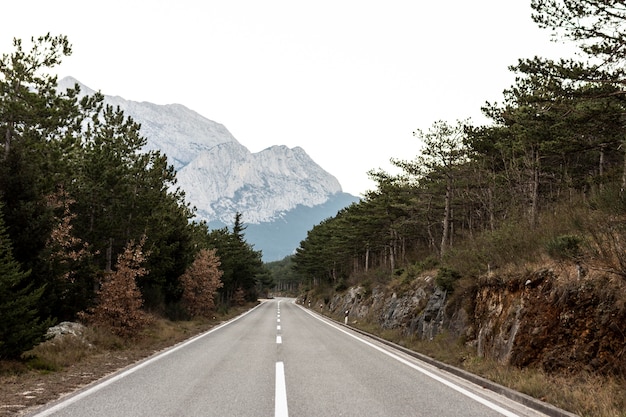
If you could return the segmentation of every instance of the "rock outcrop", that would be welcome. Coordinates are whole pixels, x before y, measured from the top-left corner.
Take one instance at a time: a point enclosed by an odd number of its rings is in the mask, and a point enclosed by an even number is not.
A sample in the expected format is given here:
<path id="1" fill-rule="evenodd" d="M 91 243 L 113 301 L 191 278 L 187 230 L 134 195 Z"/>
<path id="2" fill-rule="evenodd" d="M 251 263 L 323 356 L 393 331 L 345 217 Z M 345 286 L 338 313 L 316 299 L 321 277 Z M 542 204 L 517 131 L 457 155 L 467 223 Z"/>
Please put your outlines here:
<path id="1" fill-rule="evenodd" d="M 327 300 L 313 300 L 315 306 L 322 302 L 325 308 L 338 317 L 348 310 L 350 323 L 368 321 L 384 329 L 398 329 L 406 335 L 415 335 L 425 340 L 431 340 L 443 331 L 461 338 L 476 348 L 478 355 L 493 358 L 502 363 L 520 367 L 537 366 L 548 372 L 585 370 L 602 373 L 626 376 L 626 282 L 620 277 L 596 274 L 579 278 L 573 268 L 556 267 L 506 276 L 491 276 L 480 279 L 471 291 L 453 297 L 436 286 L 432 276 L 424 275 L 401 287 L 378 286 L 368 290 L 361 286 L 352 288 Z"/>

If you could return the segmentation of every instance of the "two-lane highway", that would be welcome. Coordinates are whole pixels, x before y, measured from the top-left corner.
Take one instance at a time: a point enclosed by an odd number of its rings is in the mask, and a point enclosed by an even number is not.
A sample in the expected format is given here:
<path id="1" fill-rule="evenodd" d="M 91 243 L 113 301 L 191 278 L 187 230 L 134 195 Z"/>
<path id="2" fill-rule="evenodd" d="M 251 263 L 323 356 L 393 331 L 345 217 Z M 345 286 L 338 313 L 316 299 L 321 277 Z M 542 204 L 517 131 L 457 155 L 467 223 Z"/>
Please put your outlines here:
<path id="1" fill-rule="evenodd" d="M 73 395 L 38 412 L 35 416 L 254 416 L 440 416 L 535 416 L 541 414 L 467 382 L 446 374 L 411 357 L 351 331 L 293 303 L 290 299 L 267 301 L 240 317 Z"/>

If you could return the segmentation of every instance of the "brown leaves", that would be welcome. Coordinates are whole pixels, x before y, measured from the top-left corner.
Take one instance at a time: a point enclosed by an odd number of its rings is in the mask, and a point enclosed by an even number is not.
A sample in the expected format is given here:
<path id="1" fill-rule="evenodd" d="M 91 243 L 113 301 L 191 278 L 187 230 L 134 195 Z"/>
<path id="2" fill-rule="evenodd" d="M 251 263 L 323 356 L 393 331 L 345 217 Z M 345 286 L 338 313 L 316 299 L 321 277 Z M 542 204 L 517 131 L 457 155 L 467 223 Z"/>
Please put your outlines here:
<path id="1" fill-rule="evenodd" d="M 50 262 L 60 277 L 71 282 L 74 282 L 74 270 L 75 264 L 90 256 L 90 247 L 88 243 L 84 242 L 73 234 L 73 227 L 71 222 L 77 215 L 71 212 L 70 207 L 75 202 L 63 188 L 47 197 L 48 205 L 55 210 L 63 209 L 62 216 L 55 217 L 55 224 L 46 245 L 50 253 Z"/>
<path id="2" fill-rule="evenodd" d="M 213 311 L 215 307 L 215 302 L 214 297 L 218 289 L 223 286 L 221 279 L 223 272 L 219 270 L 220 262 L 215 249 L 208 250 L 204 249 L 197 254 L 193 263 L 179 279 L 183 289 L 182 303 L 185 309 L 192 317 L 208 317 Z"/>
<path id="3" fill-rule="evenodd" d="M 135 245 L 134 241 L 130 241 L 123 252 L 118 258 L 115 270 L 107 275 L 98 293 L 99 305 L 80 315 L 92 324 L 106 327 L 116 334 L 122 337 L 129 337 L 133 335 L 149 322 L 148 315 L 141 309 L 143 302 L 141 293 L 136 283 L 137 278 L 145 275 L 149 272 L 142 266 L 146 259 L 143 249 L 146 240 L 145 235 L 140 242 Z"/>

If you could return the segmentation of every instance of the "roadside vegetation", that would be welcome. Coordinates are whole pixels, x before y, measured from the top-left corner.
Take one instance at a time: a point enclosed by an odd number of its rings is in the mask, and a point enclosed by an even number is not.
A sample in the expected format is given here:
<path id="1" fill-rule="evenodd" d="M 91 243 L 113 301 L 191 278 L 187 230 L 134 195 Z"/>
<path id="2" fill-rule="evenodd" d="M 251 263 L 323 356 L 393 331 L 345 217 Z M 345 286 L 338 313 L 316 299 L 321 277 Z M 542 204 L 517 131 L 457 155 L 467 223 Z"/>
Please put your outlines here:
<path id="1" fill-rule="evenodd" d="M 593 304 L 610 311 L 609 318 L 597 323 L 598 334 L 612 333 L 608 351 L 595 359 L 592 354 L 606 341 L 600 340 L 584 354 L 586 362 L 575 364 L 576 357 L 571 357 L 572 369 L 546 363 L 510 366 L 477 354 L 475 347 L 466 345 L 464 335 L 452 334 L 424 342 L 402 330 L 382 330 L 376 321 L 358 323 L 368 331 L 586 416 L 625 416 L 626 370 L 623 364 L 626 329 L 623 319 L 626 303 L 626 147 L 625 101 L 626 57 L 626 11 L 621 1 L 531 1 L 536 24 L 552 32 L 557 42 L 569 42 L 579 48 L 577 57 L 555 61 L 538 57 L 521 59 L 509 69 L 516 74 L 516 83 L 505 90 L 501 103 L 486 103 L 482 110 L 490 123 L 476 126 L 471 120 L 437 121 L 427 130 L 416 129 L 415 136 L 423 145 L 421 153 L 411 159 L 394 159 L 399 174 L 375 170 L 369 173 L 377 186 L 361 200 L 314 227 L 288 262 L 293 264 L 300 292 L 326 305 L 335 295 L 357 286 L 369 295 L 374 287 L 382 287 L 401 294 L 423 271 L 434 271 L 436 285 L 446 291 L 448 308 L 464 308 L 470 317 L 474 314 L 478 289 L 488 287 L 516 290 L 526 284 L 520 278 L 544 268 L 560 272 L 565 282 L 553 292 L 560 297 L 553 302 L 579 312 Z M 285 284 L 293 285 L 294 276 L 285 276 Z M 570 334 L 572 342 L 585 334 Z M 601 317 L 589 316 L 591 323 Z"/>
<path id="2" fill-rule="evenodd" d="M 0 361 L 14 361 L 46 339 L 47 328 L 60 321 L 77 321 L 103 328 L 125 339 L 133 339 L 156 320 L 184 321 L 228 313 L 231 309 L 254 301 L 271 286 L 259 252 L 246 242 L 243 215 L 237 212 L 232 228 L 210 230 L 206 224 L 192 221 L 195 210 L 185 202 L 184 192 L 176 187 L 176 172 L 161 152 L 144 150 L 147 140 L 141 134 L 141 126 L 119 109 L 104 103 L 102 94 L 83 95 L 77 85 L 65 91 L 57 91 L 57 78 L 49 74 L 73 50 L 66 36 L 48 34 L 26 42 L 15 38 L 12 52 L 0 56 L 0 135 L 3 146 L 0 151 L 0 318 Z"/>
<path id="3" fill-rule="evenodd" d="M 292 294 L 311 292 L 324 302 L 354 285 L 370 290 L 381 284 L 402 292 L 425 270 L 436 270 L 436 284 L 450 294 L 449 302 L 473 312 L 476 292 L 480 285 L 515 285 L 522 273 L 550 265 L 566 270 L 573 282 L 590 276 L 596 302 L 610 304 L 617 318 L 626 313 L 626 101 L 626 11 L 621 1 L 531 0 L 536 24 L 552 32 L 557 41 L 572 42 L 580 50 L 577 58 L 554 61 L 539 57 L 523 58 L 511 66 L 517 81 L 505 90 L 501 103 L 486 103 L 483 110 L 490 124 L 476 126 L 471 120 L 435 121 L 429 129 L 416 129 L 415 136 L 423 145 L 421 154 L 393 160 L 400 173 L 369 172 L 377 187 L 355 203 L 311 229 L 293 257 L 264 267 L 260 254 L 246 242 L 243 215 L 237 214 L 232 229 L 209 230 L 207 224 L 191 222 L 193 211 L 176 185 L 176 173 L 159 151 L 141 152 L 146 142 L 139 125 L 115 108 L 104 105 L 102 94 L 82 97 L 78 87 L 60 93 L 50 72 L 72 50 L 65 36 L 43 35 L 26 45 L 16 38 L 13 53 L 1 55 L 0 64 L 0 234 L 0 366 L 4 386 L 19 385 L 16 376 L 56 373 L 105 355 L 103 363 L 124 364 L 197 332 L 245 307 L 272 288 Z M 506 366 L 479 355 L 458 335 L 445 334 L 428 342 L 394 330 L 381 331 L 374 323 L 360 323 L 371 332 L 583 415 L 624 416 L 626 321 L 606 323 L 606 328 L 624 338 L 613 346 L 617 366 L 605 367 L 606 361 L 590 362 L 584 370 L 549 369 L 541 366 Z M 89 325 L 82 341 L 46 342 L 48 327 L 58 322 L 79 320 Z M 574 283 L 562 293 L 562 302 L 576 303 Z"/>
<path id="4" fill-rule="evenodd" d="M 0 360 L 0 412 L 0 416 L 16 416 L 45 404 L 101 378 L 111 374 L 176 344 L 184 341 L 244 312 L 256 304 L 247 302 L 244 306 L 232 306 L 227 313 L 214 312 L 211 317 L 200 317 L 190 320 L 170 320 L 160 317 L 152 316 L 148 323 L 132 338 L 121 336 L 107 327 L 87 326 L 76 323 L 63 323 L 55 336 L 24 353 L 19 360 Z"/>

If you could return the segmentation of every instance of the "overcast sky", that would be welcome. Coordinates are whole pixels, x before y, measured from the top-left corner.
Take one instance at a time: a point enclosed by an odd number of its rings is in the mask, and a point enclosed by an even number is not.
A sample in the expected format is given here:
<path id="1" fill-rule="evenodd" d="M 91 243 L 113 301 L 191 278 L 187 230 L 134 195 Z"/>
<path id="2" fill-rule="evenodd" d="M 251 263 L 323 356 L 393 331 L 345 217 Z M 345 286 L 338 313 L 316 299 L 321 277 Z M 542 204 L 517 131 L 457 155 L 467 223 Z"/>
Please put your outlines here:
<path id="1" fill-rule="evenodd" d="M 71 75 L 95 90 L 133 100 L 161 104 L 180 103 L 223 125 L 253 153 L 273 145 L 300 146 L 326 170 L 337 177 L 346 192 L 359 195 L 374 187 L 365 174 L 376 167 L 390 170 L 389 158 L 414 159 L 420 146 L 412 133 L 417 129 L 427 130 L 435 120 L 454 121 L 467 118 L 484 123 L 479 108 L 487 101 L 501 101 L 502 91 L 513 83 L 514 75 L 506 68 L 524 56 L 559 57 L 563 47 L 550 41 L 549 32 L 539 29 L 531 20 L 530 0 L 454 0 L 444 1 L 392 0 L 200 0 L 109 0 L 100 2 L 61 0 L 19 0 L 1 4 L 0 53 L 11 53 L 13 36 L 26 40 L 47 33 L 67 35 L 73 46 L 73 56 L 66 58 L 57 71 L 60 76 Z"/>

